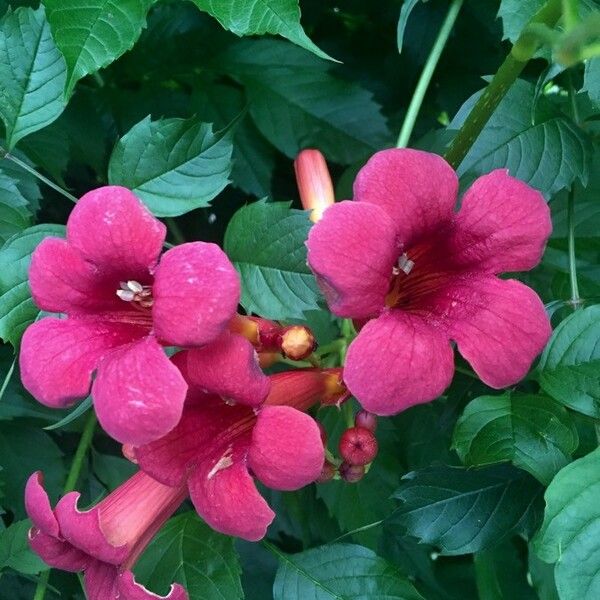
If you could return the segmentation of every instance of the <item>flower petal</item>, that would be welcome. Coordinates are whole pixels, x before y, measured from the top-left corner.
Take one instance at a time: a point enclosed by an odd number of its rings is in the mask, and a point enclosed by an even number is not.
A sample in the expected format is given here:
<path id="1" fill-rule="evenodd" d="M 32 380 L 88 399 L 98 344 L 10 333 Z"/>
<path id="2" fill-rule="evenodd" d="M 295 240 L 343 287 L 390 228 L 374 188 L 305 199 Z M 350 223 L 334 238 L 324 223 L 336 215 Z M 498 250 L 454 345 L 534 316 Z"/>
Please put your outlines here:
<path id="1" fill-rule="evenodd" d="M 264 401 L 270 390 L 270 380 L 262 371 L 259 365 L 258 356 L 251 343 L 243 337 L 225 332 L 216 340 L 200 348 L 192 349 L 187 352 L 187 362 L 186 369 L 188 380 L 190 385 L 221 396 L 226 399 L 253 406 L 257 406 Z"/>
<path id="2" fill-rule="evenodd" d="M 120 600 L 118 585 L 119 572 L 117 567 L 94 559 L 86 569 L 84 575 L 84 586 L 87 600 Z"/>
<path id="3" fill-rule="evenodd" d="M 109 542 L 100 526 L 99 513 L 96 507 L 88 511 L 79 511 L 77 505 L 80 494 L 76 492 L 70 492 L 60 499 L 55 508 L 55 514 L 59 524 L 62 537 L 74 546 L 92 557 L 107 563 L 118 565 L 124 561 L 132 549 L 126 544 L 115 546 Z"/>
<path id="4" fill-rule="evenodd" d="M 319 428 L 313 418 L 308 415 L 288 406 L 266 406 L 260 412 L 253 430 L 252 441 L 248 455 L 248 464 L 255 476 L 263 483 L 269 487 L 280 490 L 296 490 L 316 480 L 320 475 L 324 461 L 324 449 Z"/>
<path id="5" fill-rule="evenodd" d="M 25 493 L 25 509 L 35 528 L 50 536 L 58 537 L 59 533 L 59 526 L 50 504 L 49 498 L 43 486 L 43 475 L 41 471 L 37 471 L 30 476 L 26 484 Z"/>
<path id="6" fill-rule="evenodd" d="M 166 236 L 166 227 L 157 219 L 150 212 L 130 190 L 117 186 L 105 186 L 87 193 L 78 201 L 70 215 L 67 224 L 67 238 L 69 243 L 82 254 L 85 259 L 93 263 L 101 270 L 108 273 L 121 273 L 128 279 L 144 278 L 157 262 Z"/>
<path id="7" fill-rule="evenodd" d="M 33 529 L 29 533 L 29 544 L 33 551 L 40 556 L 45 563 L 52 567 L 71 572 L 77 572 L 83 570 L 90 562 L 90 558 L 87 554 L 76 548 L 69 543 L 58 538 Z"/>
<path id="8" fill-rule="evenodd" d="M 456 340 L 460 352 L 485 383 L 495 388 L 502 388 L 516 383 L 526 375 L 533 361 L 542 350 L 551 335 L 551 326 L 543 304 L 535 292 L 516 280 L 503 280 L 490 276 L 455 283 L 452 289 L 448 291 L 448 299 L 453 301 L 447 311 L 449 336 Z"/>
<path id="9" fill-rule="evenodd" d="M 240 537 L 249 541 L 256 541 L 264 537 L 267 528 L 272 521 L 275 515 L 257 489 L 247 470 L 244 460 L 245 448 L 234 448 L 229 459 L 225 456 L 219 457 L 212 461 L 204 460 L 192 473 L 189 479 L 190 496 L 199 515 L 214 529 L 225 534 Z"/>
<path id="10" fill-rule="evenodd" d="M 419 315 L 404 313 L 398 310 L 392 310 L 366 324 L 349 347 L 344 370 L 344 380 L 350 390 L 365 409 L 379 415 L 391 415 L 402 411 L 411 406 L 432 400 L 441 394 L 451 382 L 454 370 L 453 352 L 447 334 L 426 321 Z"/>
<path id="11" fill-rule="evenodd" d="M 101 360 L 115 348 L 138 338 L 143 334 L 142 329 L 127 325 L 86 319 L 58 319 L 49 317 L 29 326 L 23 335 L 20 353 L 20 365 L 22 382 L 28 391 L 40 402 L 51 407 L 65 407 L 77 399 L 85 397 L 89 391 L 92 374 Z"/>
<path id="12" fill-rule="evenodd" d="M 390 149 L 375 153 L 359 172 L 354 183 L 354 200 L 376 204 L 388 213 L 394 223 L 401 242 L 405 245 L 413 243 L 426 234 L 451 219 L 457 198 L 458 180 L 455 172 L 443 158 L 435 154 L 411 149 Z"/>
<path id="13" fill-rule="evenodd" d="M 82 257 L 66 240 L 52 237 L 42 240 L 33 253 L 29 271 L 29 281 L 34 301 L 41 309 L 54 312 L 85 312 L 105 310 L 118 307 L 119 301 L 112 285 L 106 285 L 94 265 L 86 261 Z"/>
<path id="14" fill-rule="evenodd" d="M 100 363 L 92 389 L 92 395 L 98 419 L 106 432 L 119 442 L 141 445 L 162 437 L 176 426 L 180 419 L 187 390 L 187 386 L 180 372 L 168 359 L 163 350 L 153 337 L 148 337 L 117 350 Z"/>
<path id="15" fill-rule="evenodd" d="M 328 208 L 320 221 L 311 228 L 307 241 L 308 263 L 315 274 L 332 312 L 342 317 L 363 318 L 377 315 L 383 309 L 392 274 L 392 269 L 399 255 L 394 225 L 385 212 L 373 205 L 348 201 L 343 201 Z"/>
<path id="16" fill-rule="evenodd" d="M 145 587 L 137 583 L 132 572 L 128 570 L 119 575 L 118 580 L 118 590 L 120 594 L 118 598 L 122 600 L 188 600 L 188 596 L 185 589 L 179 584 L 172 584 L 169 593 L 165 596 L 161 596 L 148 591 Z"/>
<path id="17" fill-rule="evenodd" d="M 215 339 L 226 329 L 229 322 L 236 312 L 240 297 L 240 281 L 236 270 L 225 254 L 217 245 L 201 242 L 181 244 L 165 253 L 156 271 L 153 289 L 154 300 L 153 315 L 156 334 L 161 339 L 173 345 L 184 346 L 202 345 Z"/>
<path id="18" fill-rule="evenodd" d="M 550 211 L 541 193 L 521 181 L 510 176 L 507 170 L 499 169 L 477 179 L 464 195 L 461 208 L 456 218 L 456 226 L 451 243 L 460 261 L 474 265 L 479 270 L 494 273 L 513 271 L 529 270 L 540 262 L 546 242 L 552 230 Z"/>

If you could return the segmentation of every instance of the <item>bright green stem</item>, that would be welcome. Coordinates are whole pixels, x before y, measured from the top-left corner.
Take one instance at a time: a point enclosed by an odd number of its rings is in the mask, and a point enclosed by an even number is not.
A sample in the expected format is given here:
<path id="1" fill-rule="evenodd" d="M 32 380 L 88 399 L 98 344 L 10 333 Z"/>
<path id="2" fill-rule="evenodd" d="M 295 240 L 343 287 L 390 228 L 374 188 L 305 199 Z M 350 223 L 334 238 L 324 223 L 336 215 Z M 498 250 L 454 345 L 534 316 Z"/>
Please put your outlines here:
<path id="1" fill-rule="evenodd" d="M 562 0 L 563 14 L 565 29 L 568 33 L 579 21 L 579 4 L 578 0 Z"/>
<path id="2" fill-rule="evenodd" d="M 578 307 L 580 303 L 580 299 L 577 274 L 575 241 L 575 188 L 574 183 L 568 193 L 567 221 L 568 219 L 568 250 L 569 268 L 571 292 L 571 303 L 574 308 Z"/>
<path id="3" fill-rule="evenodd" d="M 71 201 L 75 203 L 77 202 L 77 198 L 38 172 L 25 162 L 10 153 L 4 148 L 0 147 L 0 157 L 11 161 L 50 187 Z"/>
<path id="4" fill-rule="evenodd" d="M 74 490 L 80 475 L 86 455 L 91 445 L 97 421 L 94 411 L 92 410 L 86 420 L 82 434 L 64 487 L 63 493 L 67 493 Z M 49 569 L 40 575 L 33 600 L 43 600 L 46 592 L 50 571 Z"/>
<path id="5" fill-rule="evenodd" d="M 502 64 L 475 104 L 444 156 L 455 170 L 463 160 L 502 99 L 535 53 L 538 46 L 537 40 L 527 30 L 531 25 L 542 24 L 552 27 L 556 24 L 561 15 L 562 9 L 561 0 L 548 0 L 544 6 L 534 15 Z"/>
<path id="6" fill-rule="evenodd" d="M 451 32 L 464 0 L 453 0 L 450 5 L 447 14 L 425 64 L 409 106 L 397 142 L 397 147 L 403 148 L 408 145 L 415 123 L 427 90 L 438 62 Z"/>
<path id="7" fill-rule="evenodd" d="M 7 388 L 14 371 L 16 362 L 16 356 L 15 359 L 13 359 L 12 363 L 5 377 L 1 387 L 0 388 L 0 401 L 1 401 Z"/>

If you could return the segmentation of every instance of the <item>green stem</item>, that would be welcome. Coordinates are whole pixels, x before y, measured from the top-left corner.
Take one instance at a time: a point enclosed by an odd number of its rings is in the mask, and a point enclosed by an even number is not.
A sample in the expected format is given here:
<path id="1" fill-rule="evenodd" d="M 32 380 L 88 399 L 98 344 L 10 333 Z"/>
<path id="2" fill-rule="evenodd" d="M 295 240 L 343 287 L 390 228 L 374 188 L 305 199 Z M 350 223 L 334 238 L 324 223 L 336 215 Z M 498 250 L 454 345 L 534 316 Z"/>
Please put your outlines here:
<path id="1" fill-rule="evenodd" d="M 83 466 L 84 460 L 91 444 L 93 437 L 97 421 L 94 411 L 91 411 L 85 423 L 83 431 L 64 487 L 63 494 L 67 493 L 74 490 L 77 484 Z M 50 573 L 50 569 L 40 575 L 33 600 L 43 600 L 46 592 Z"/>
<path id="2" fill-rule="evenodd" d="M 425 64 L 409 106 L 397 142 L 397 147 L 402 148 L 406 147 L 409 141 L 419 112 L 427 90 L 431 81 L 432 77 L 460 10 L 464 0 L 453 0 L 450 5 L 444 21 L 439 31 L 436 39 Z"/>
<path id="3" fill-rule="evenodd" d="M 77 202 L 77 198 L 38 172 L 25 162 L 10 153 L 4 148 L 0 147 L 0 158 L 8 159 L 59 193 L 71 201 L 75 203 Z"/>
<path id="4" fill-rule="evenodd" d="M 7 388 L 14 371 L 16 363 L 16 356 L 13 360 L 8 372 L 7 373 L 0 389 L 0 401 L 1 401 Z"/>
<path id="5" fill-rule="evenodd" d="M 565 31 L 570 31 L 579 21 L 579 13 L 578 0 L 562 0 L 563 15 L 564 21 Z"/>
<path id="6" fill-rule="evenodd" d="M 575 239 L 575 194 L 574 183 L 568 193 L 568 210 L 567 214 L 568 228 L 568 252 L 569 268 L 571 292 L 571 304 L 576 309 L 581 303 L 578 284 L 576 258 Z"/>
<path id="7" fill-rule="evenodd" d="M 444 156 L 455 170 L 461 163 L 502 99 L 535 53 L 538 45 L 537 39 L 528 32 L 529 26 L 537 24 L 542 24 L 552 27 L 556 24 L 561 15 L 561 0 L 549 0 L 530 21 L 506 58 L 475 104 Z"/>

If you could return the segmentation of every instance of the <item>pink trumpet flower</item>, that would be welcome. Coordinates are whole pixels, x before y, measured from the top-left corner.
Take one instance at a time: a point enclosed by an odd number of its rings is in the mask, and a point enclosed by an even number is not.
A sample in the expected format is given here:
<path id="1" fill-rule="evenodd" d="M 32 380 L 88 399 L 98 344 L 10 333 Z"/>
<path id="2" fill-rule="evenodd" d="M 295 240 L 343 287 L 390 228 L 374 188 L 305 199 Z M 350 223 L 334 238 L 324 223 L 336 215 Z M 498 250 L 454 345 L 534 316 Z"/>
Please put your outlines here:
<path id="1" fill-rule="evenodd" d="M 308 261 L 334 314 L 367 322 L 349 347 L 344 372 L 344 381 L 366 410 L 379 415 L 395 414 L 413 405 L 429 401 L 441 394 L 453 379 L 454 367 L 452 340 L 483 381 L 495 389 L 511 385 L 523 378 L 551 335 L 551 326 L 541 301 L 532 289 L 513 279 L 498 279 L 498 273 L 533 269 L 540 261 L 551 227 L 550 213 L 542 194 L 500 169 L 477 179 L 463 196 L 460 211 L 454 211 L 459 183 L 455 172 L 442 158 L 434 154 L 408 149 L 394 149 L 377 152 L 359 172 L 354 183 L 354 201 L 344 201 L 327 208 L 322 219 L 312 227 L 308 241 Z"/>
<path id="2" fill-rule="evenodd" d="M 232 264 L 217 245 L 200 242 L 182 244 L 169 250 L 159 259 L 166 235 L 165 226 L 153 216 L 133 193 L 123 187 L 107 186 L 88 193 L 80 199 L 68 219 L 66 240 L 52 237 L 43 240 L 33 254 L 29 274 L 32 296 L 42 310 L 68 314 L 66 319 L 46 317 L 30 326 L 23 336 L 20 358 L 22 380 L 26 388 L 42 403 L 51 407 L 64 407 L 91 393 L 100 423 L 111 436 L 124 443 L 142 444 L 161 437 L 175 426 L 180 418 L 187 389 L 186 383 L 176 368 L 168 359 L 161 346 L 205 346 L 217 343 L 216 352 L 229 343 L 220 338 L 235 314 L 240 295 L 239 278 Z M 235 347 L 249 346 L 241 352 L 246 356 L 251 350 L 250 344 L 240 338 Z M 261 402 L 264 397 L 248 399 L 250 403 Z"/>
<path id="3" fill-rule="evenodd" d="M 333 401 L 331 396 L 345 392 L 340 383 L 340 369 L 323 370 L 305 369 L 271 375 L 271 391 L 264 404 L 257 408 L 224 402 L 220 397 L 206 394 L 190 382 L 190 389 L 181 422 L 162 439 L 134 449 L 135 457 L 140 468 L 166 485 L 178 486 L 187 484 L 191 499 L 199 515 L 212 527 L 220 532 L 253 541 L 261 539 L 275 515 L 258 491 L 253 480 L 254 476 L 268 487 L 280 490 L 296 490 L 314 481 L 320 476 L 324 462 L 324 449 L 318 424 L 305 411 L 320 400 Z M 194 350 L 176 355 L 177 363 L 185 374 L 194 369 Z"/>
<path id="4" fill-rule="evenodd" d="M 52 510 L 47 493 L 44 489 L 42 474 L 37 472 L 32 474 L 26 485 L 25 502 L 27 512 L 33 524 L 29 534 L 29 542 L 32 548 L 49 566 L 67 571 L 84 573 L 84 585 L 88 600 L 154 600 L 161 598 L 172 600 L 187 600 L 188 596 L 182 585 L 174 584 L 166 597 L 157 596 L 135 581 L 131 568 L 155 534 L 188 495 L 185 486 L 171 487 L 161 484 L 142 472 L 138 472 L 94 507 L 82 513 L 77 506 L 79 493 L 71 492 L 65 495 Z"/>

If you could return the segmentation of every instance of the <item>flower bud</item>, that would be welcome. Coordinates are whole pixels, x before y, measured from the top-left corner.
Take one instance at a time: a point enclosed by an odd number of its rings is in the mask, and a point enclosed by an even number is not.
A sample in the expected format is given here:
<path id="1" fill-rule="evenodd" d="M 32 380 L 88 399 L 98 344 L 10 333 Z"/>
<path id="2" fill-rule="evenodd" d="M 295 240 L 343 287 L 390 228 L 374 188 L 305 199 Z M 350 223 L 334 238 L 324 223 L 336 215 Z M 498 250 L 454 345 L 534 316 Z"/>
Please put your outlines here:
<path id="1" fill-rule="evenodd" d="M 355 417 L 355 426 L 366 429 L 372 432 L 375 432 L 377 425 L 377 416 L 374 414 L 364 410 L 360 410 Z"/>
<path id="2" fill-rule="evenodd" d="M 360 427 L 348 428 L 342 435 L 339 444 L 339 452 L 343 459 L 349 464 L 357 466 L 362 466 L 371 462 L 377 454 L 378 448 L 377 440 L 374 435 L 370 430 Z"/>
<path id="3" fill-rule="evenodd" d="M 305 210 L 311 210 L 310 219 L 316 223 L 322 216 L 326 208 L 333 204 L 335 200 L 333 186 L 326 162 L 320 151 L 313 149 L 307 149 L 300 152 L 294 162 L 297 183 L 302 205 Z"/>
<path id="4" fill-rule="evenodd" d="M 266 369 L 271 366 L 277 361 L 280 356 L 279 353 L 273 352 L 259 352 L 258 355 L 259 361 L 259 365 L 262 369 Z"/>
<path id="5" fill-rule="evenodd" d="M 350 397 L 350 393 L 342 380 L 342 369 L 331 369 L 323 372 L 325 387 L 324 393 L 321 401 L 322 405 L 332 405 L 339 406 Z"/>
<path id="6" fill-rule="evenodd" d="M 329 461 L 325 460 L 322 471 L 320 475 L 316 481 L 318 483 L 324 483 L 330 481 L 334 477 L 336 470 L 335 465 Z"/>
<path id="7" fill-rule="evenodd" d="M 365 468 L 361 465 L 352 465 L 344 461 L 340 466 L 338 470 L 341 478 L 345 481 L 349 483 L 353 483 L 357 482 L 362 479 L 365 473 Z"/>
<path id="8" fill-rule="evenodd" d="M 293 325 L 285 328 L 281 334 L 281 351 L 284 356 L 292 360 L 303 360 L 312 354 L 316 347 L 316 341 L 313 334 L 307 327 L 300 325 Z"/>

